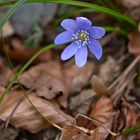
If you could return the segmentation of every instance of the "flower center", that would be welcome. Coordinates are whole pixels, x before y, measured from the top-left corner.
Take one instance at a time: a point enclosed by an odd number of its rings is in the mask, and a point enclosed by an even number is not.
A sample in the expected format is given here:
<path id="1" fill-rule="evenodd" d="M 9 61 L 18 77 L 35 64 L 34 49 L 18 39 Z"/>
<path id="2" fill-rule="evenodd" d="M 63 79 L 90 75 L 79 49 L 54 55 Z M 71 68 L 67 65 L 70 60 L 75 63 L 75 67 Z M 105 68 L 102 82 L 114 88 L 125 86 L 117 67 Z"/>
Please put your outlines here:
<path id="1" fill-rule="evenodd" d="M 86 40 L 88 37 L 89 36 L 85 33 L 81 33 L 83 32 L 79 33 L 79 39 L 84 40 Z"/>
<path id="2" fill-rule="evenodd" d="M 85 46 L 89 43 L 89 33 L 86 31 L 82 30 L 78 30 L 74 35 L 73 33 L 73 39 L 75 39 L 77 44 L 80 46 L 78 47 Z"/>

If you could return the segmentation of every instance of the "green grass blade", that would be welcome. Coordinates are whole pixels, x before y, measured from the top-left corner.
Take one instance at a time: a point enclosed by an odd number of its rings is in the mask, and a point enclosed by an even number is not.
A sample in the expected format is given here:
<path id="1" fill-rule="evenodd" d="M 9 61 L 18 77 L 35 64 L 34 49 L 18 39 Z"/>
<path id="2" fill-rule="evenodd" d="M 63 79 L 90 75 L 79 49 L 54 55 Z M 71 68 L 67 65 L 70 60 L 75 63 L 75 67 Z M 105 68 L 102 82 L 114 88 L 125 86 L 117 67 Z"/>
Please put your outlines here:
<path id="1" fill-rule="evenodd" d="M 26 1 L 31 3 L 34 2 L 40 3 L 43 2 L 58 3 L 62 4 L 66 4 L 82 7 L 84 7 L 96 10 L 96 11 L 106 13 L 113 16 L 117 18 L 119 18 L 133 25 L 133 26 L 137 26 L 136 22 L 131 18 L 122 14 L 121 13 L 110 9 L 105 7 L 89 3 L 77 1 L 69 0 L 28 0 Z"/>
<path id="2" fill-rule="evenodd" d="M 113 16 L 120 19 L 120 20 L 125 21 L 136 27 L 137 25 L 136 21 L 129 17 L 121 13 L 114 10 L 112 10 L 108 8 L 101 6 L 89 3 L 71 0 L 27 0 L 27 2 L 32 3 L 36 2 L 37 3 L 45 3 L 47 2 L 52 3 L 56 3 L 65 4 L 77 6 L 82 7 L 93 9 L 99 12 L 102 12 Z M 1 2 L 0 5 L 1 6 L 5 5 L 9 5 L 11 3 L 6 2 L 8 3 Z"/>
<path id="3" fill-rule="evenodd" d="M 27 1 L 25 0 L 20 0 L 14 4 L 14 5 L 4 14 L 5 15 L 0 18 L 0 29 L 2 29 L 3 25 L 7 22 L 13 13 L 21 6 Z"/>
<path id="4" fill-rule="evenodd" d="M 140 131 L 140 124 L 135 125 L 134 127 L 128 128 L 122 131 L 121 134 L 126 136 L 134 133 Z"/>

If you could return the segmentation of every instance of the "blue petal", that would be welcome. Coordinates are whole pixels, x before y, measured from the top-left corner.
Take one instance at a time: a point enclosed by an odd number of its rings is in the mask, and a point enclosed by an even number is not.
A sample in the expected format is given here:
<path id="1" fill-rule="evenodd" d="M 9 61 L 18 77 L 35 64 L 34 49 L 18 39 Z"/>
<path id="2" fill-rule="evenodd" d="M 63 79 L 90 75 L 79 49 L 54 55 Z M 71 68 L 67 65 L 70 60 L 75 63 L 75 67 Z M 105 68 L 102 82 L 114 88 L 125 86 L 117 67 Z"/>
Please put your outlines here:
<path id="1" fill-rule="evenodd" d="M 99 39 L 104 36 L 105 32 L 104 28 L 96 26 L 92 26 L 94 27 L 90 27 L 92 28 L 89 30 L 92 38 L 97 39 Z"/>
<path id="2" fill-rule="evenodd" d="M 79 29 L 86 30 L 88 30 L 91 26 L 92 25 L 91 21 L 86 18 L 82 17 L 77 17 L 76 20 L 77 24 Z"/>
<path id="3" fill-rule="evenodd" d="M 71 33 L 67 31 L 60 33 L 55 39 L 55 44 L 63 44 L 69 42 L 73 40 L 72 37 L 72 33 Z"/>
<path id="4" fill-rule="evenodd" d="M 88 47 L 83 46 L 80 48 L 79 49 L 76 53 L 75 56 L 76 65 L 79 67 L 80 67 L 84 66 L 87 60 L 88 53 L 87 48 Z"/>
<path id="5" fill-rule="evenodd" d="M 75 42 L 69 45 L 69 46 L 65 48 L 61 55 L 61 59 L 64 60 L 66 60 L 70 58 L 77 52 L 79 48 Z"/>
<path id="6" fill-rule="evenodd" d="M 62 21 L 61 26 L 64 28 L 69 31 L 76 32 L 77 28 L 77 25 L 75 20 L 71 19 L 66 19 Z"/>
<path id="7" fill-rule="evenodd" d="M 102 54 L 102 48 L 100 44 L 97 40 L 93 39 L 89 45 L 88 46 L 93 55 L 95 55 L 95 57 L 99 60 L 101 58 Z"/>

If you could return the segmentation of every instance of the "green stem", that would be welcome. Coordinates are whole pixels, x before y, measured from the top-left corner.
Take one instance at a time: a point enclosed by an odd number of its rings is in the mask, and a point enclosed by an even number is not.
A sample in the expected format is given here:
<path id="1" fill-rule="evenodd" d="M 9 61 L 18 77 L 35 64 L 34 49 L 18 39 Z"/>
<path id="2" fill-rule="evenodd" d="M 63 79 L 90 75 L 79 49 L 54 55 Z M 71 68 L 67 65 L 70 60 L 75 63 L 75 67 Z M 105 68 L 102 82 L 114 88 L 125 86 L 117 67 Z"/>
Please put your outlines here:
<path id="1" fill-rule="evenodd" d="M 1 103 L 3 99 L 12 86 L 15 80 L 23 73 L 34 60 L 43 53 L 48 50 L 54 47 L 56 45 L 52 44 L 48 46 L 43 48 L 36 53 L 23 67 L 18 71 L 20 72 L 16 72 L 18 73 L 14 75 L 16 76 L 13 76 L 13 77 L 10 81 L 5 90 L 0 97 L 0 103 Z"/>
<path id="2" fill-rule="evenodd" d="M 134 133 L 138 131 L 140 131 L 140 124 L 137 124 L 136 126 L 126 129 L 121 132 L 122 135 L 126 135 L 126 136 L 130 134 Z"/>
<path id="3" fill-rule="evenodd" d="M 112 10 L 108 8 L 101 6 L 89 3 L 71 0 L 27 0 L 27 2 L 32 3 L 36 2 L 37 3 L 46 3 L 44 2 L 55 3 L 65 4 L 72 5 L 82 7 L 84 7 L 96 10 L 97 11 L 105 13 L 113 16 L 117 18 L 119 18 L 127 22 L 136 27 L 137 25 L 136 21 L 129 17 L 122 14 L 121 13 L 114 10 Z M 4 5 L 4 3 L 0 3 L 0 6 Z M 7 4 L 7 5 L 11 3 L 6 3 L 5 2 L 5 6 Z"/>

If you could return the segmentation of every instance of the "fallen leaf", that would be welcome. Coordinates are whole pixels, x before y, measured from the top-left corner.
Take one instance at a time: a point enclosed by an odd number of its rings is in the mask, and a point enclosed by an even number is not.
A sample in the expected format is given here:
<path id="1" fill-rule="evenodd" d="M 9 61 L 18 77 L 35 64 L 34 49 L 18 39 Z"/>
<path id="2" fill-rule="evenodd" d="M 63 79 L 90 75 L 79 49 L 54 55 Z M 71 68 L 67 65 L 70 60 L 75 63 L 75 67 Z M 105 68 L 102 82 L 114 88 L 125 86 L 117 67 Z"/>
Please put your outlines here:
<path id="1" fill-rule="evenodd" d="M 129 52 L 135 55 L 136 55 L 140 54 L 140 35 L 136 34 L 130 34 L 129 37 L 129 41 L 128 48 Z"/>
<path id="2" fill-rule="evenodd" d="M 9 116 L 21 98 L 22 96 L 23 98 L 23 92 L 19 90 L 14 90 L 16 91 L 12 91 L 7 94 L 3 101 L 0 105 L 0 119 L 4 121 L 6 121 L 9 118 L 10 121 L 10 122 L 14 127 L 18 128 L 22 128 L 32 133 L 36 133 L 50 125 L 50 123 L 46 122 L 33 108 L 25 97 L 24 98 L 20 103 L 13 114 L 10 118 L 9 117 Z M 72 117 L 60 110 L 60 109 L 57 103 L 56 102 L 52 102 L 38 96 L 33 92 L 29 92 L 27 96 L 32 103 L 45 118 L 49 120 L 52 124 L 56 124 L 57 125 L 61 128 L 67 125 L 70 125 L 74 121 Z"/>
<path id="3" fill-rule="evenodd" d="M 0 50 L 4 55 L 5 53 L 6 52 L 9 57 L 13 60 L 17 62 L 26 62 L 34 55 L 40 50 L 38 49 L 34 49 L 34 50 L 30 48 L 27 47 L 19 38 L 15 37 L 11 37 L 10 42 L 11 43 L 6 43 L 4 48 L 2 45 L 0 48 L 1 48 Z M 51 51 L 48 50 L 48 51 L 39 56 L 37 59 L 35 59 L 33 63 L 43 62 L 47 60 L 50 60 L 52 56 Z"/>
<path id="4" fill-rule="evenodd" d="M 75 124 L 80 127 L 86 128 L 87 129 L 92 130 L 92 134 L 90 135 L 94 138 L 97 137 L 97 140 L 100 139 L 98 140 L 103 140 L 110 134 L 109 130 L 111 130 L 113 118 L 113 104 L 111 100 L 107 97 L 106 96 L 102 96 L 96 103 L 95 105 L 94 103 L 91 109 L 90 114 L 91 119 L 87 117 L 80 116 L 76 117 L 76 121 Z"/>
<path id="5" fill-rule="evenodd" d="M 140 21 L 140 6 L 136 7 L 132 9 L 128 10 L 126 14 L 134 19 L 134 20 L 139 21 Z"/>
<path id="6" fill-rule="evenodd" d="M 1 33 L 3 34 L 0 34 L 0 37 L 5 37 L 3 38 L 8 37 L 14 34 L 14 30 L 10 22 L 8 20 L 3 27 Z"/>
<path id="7" fill-rule="evenodd" d="M 67 65 L 63 68 L 66 81 L 67 84 L 69 88 L 69 92 L 71 93 L 75 93 L 81 91 L 82 88 L 89 84 L 90 79 L 92 74 L 93 73 L 95 68 L 94 63 L 92 63 L 88 62 L 85 67 L 82 68 L 78 68 L 75 64 L 71 64 Z"/>
<path id="8" fill-rule="evenodd" d="M 102 96 L 103 95 L 108 96 L 109 94 L 109 92 L 107 88 L 101 81 L 97 76 L 93 75 L 91 79 L 91 84 L 93 89 L 98 95 Z"/>
<path id="9" fill-rule="evenodd" d="M 78 129 L 77 127 L 72 125 L 67 125 L 69 126 L 65 126 L 62 131 L 62 133 L 59 140 L 76 140 L 74 137 L 78 136 L 76 135 L 84 134 L 82 130 Z"/>
<path id="10" fill-rule="evenodd" d="M 93 100 L 97 98 L 95 97 L 96 93 L 94 91 L 94 90 L 87 89 L 86 91 L 86 89 L 84 90 L 76 95 L 76 96 L 71 97 L 70 99 L 69 108 L 74 111 L 72 112 L 75 114 L 79 113 L 78 114 L 80 113 L 81 114 L 86 114 L 89 110 L 90 107 Z"/>
<path id="11" fill-rule="evenodd" d="M 127 128 L 132 127 L 136 125 L 137 117 L 136 113 L 135 113 L 127 102 L 123 99 L 122 99 L 119 105 L 119 110 L 117 110 L 114 116 L 114 119 L 113 124 L 115 125 L 112 125 L 112 130 L 117 133 L 122 131 L 126 129 Z M 111 140 L 121 140 L 126 138 L 124 135 L 119 135 L 121 136 L 113 137 L 112 136 Z M 134 139 L 134 135 L 131 136 L 130 134 L 128 137 L 127 135 L 127 140 L 128 139 Z"/>
<path id="12" fill-rule="evenodd" d="M 97 130 L 95 130 L 95 133 L 94 135 L 93 133 L 93 137 L 96 133 L 97 138 L 99 138 L 99 140 L 103 140 L 111 133 L 105 129 L 111 130 L 113 118 L 113 103 L 108 97 L 104 96 L 103 96 L 95 103 L 97 104 L 93 104 L 93 105 L 90 112 L 90 117 L 96 120 L 98 122 L 96 122 L 97 124 L 95 125 L 98 125 Z"/>
<path id="13" fill-rule="evenodd" d="M 140 56 L 137 56 L 130 64 L 120 76 L 110 85 L 108 89 L 111 96 L 112 101 L 113 99 L 114 104 L 118 104 L 116 103 L 119 101 L 121 96 L 125 94 L 124 93 L 127 91 L 125 90 L 129 90 L 126 92 L 130 91 L 132 88 L 134 84 L 134 81 L 133 81 L 137 74 L 136 75 L 136 71 L 135 69 L 140 59 Z"/>
<path id="14" fill-rule="evenodd" d="M 1 56 L 0 61 L 0 85 L 2 86 L 6 86 L 10 79 L 14 74 L 13 72 L 16 72 L 16 69 L 11 70 L 11 68 L 6 64 L 6 60 L 5 62 L 4 59 L 3 60 Z"/>
<path id="15" fill-rule="evenodd" d="M 91 117 L 104 124 L 111 120 L 113 113 L 113 103 L 108 97 L 104 96 L 102 96 L 96 103 L 95 105 L 94 103 L 91 109 L 90 116 Z"/>
<path id="16" fill-rule="evenodd" d="M 135 113 L 127 102 L 123 99 L 122 98 L 122 103 L 121 112 L 123 113 L 123 117 L 124 115 L 126 119 L 125 123 L 126 121 L 125 125 L 125 129 L 126 128 L 132 127 L 136 125 L 137 117 L 136 113 Z"/>
<path id="17" fill-rule="evenodd" d="M 100 123 L 100 126 L 98 121 L 83 115 L 80 115 L 80 114 L 76 116 L 75 121 L 75 125 L 81 128 L 83 128 L 83 130 L 88 130 L 87 132 L 89 133 L 90 137 L 91 140 L 103 140 L 108 136 L 109 132 L 108 130 L 107 132 L 108 127 L 112 124 L 110 122 L 108 123 L 107 121 L 106 125 L 102 124 L 102 126 Z"/>
<path id="18" fill-rule="evenodd" d="M 67 94 L 67 89 L 64 82 L 62 77 L 63 77 L 62 73 L 61 68 L 58 62 L 53 61 L 49 61 L 51 62 L 43 63 L 39 64 L 31 68 L 27 71 L 22 74 L 18 79 L 18 83 L 19 82 L 25 87 L 29 89 L 33 89 L 38 96 L 43 97 L 47 99 L 52 99 L 57 98 L 58 102 L 63 106 L 66 107 L 67 105 L 67 98 L 68 92 Z"/>
<path id="19" fill-rule="evenodd" d="M 138 0 L 122 0 L 123 4 L 128 8 L 136 7 L 140 5 L 140 1 Z"/>
<path id="20" fill-rule="evenodd" d="M 109 84 L 110 83 L 119 75 L 120 71 L 120 65 L 119 64 L 113 57 L 109 56 L 106 61 L 102 64 L 101 64 L 98 77 L 100 78 L 98 79 L 102 79 L 102 82 L 105 83 Z"/>
<path id="21" fill-rule="evenodd" d="M 79 127 L 82 127 L 89 130 L 93 130 L 93 129 L 97 128 L 97 126 L 94 121 L 95 120 L 93 120 L 90 118 L 86 116 L 79 114 L 75 117 L 75 119 L 74 124 Z"/>

